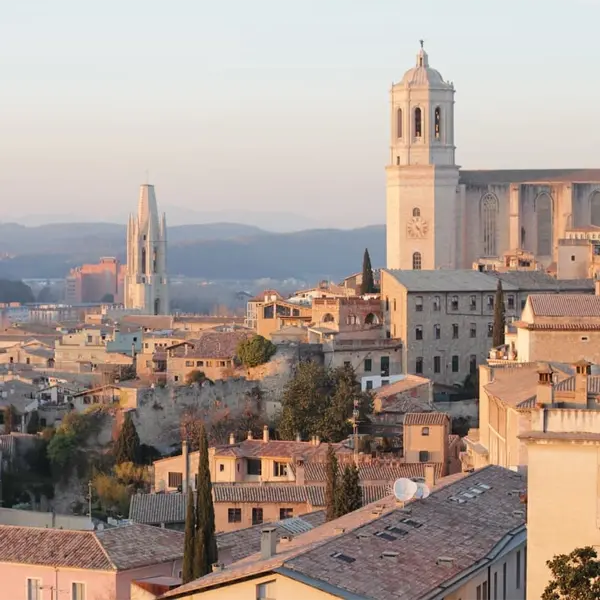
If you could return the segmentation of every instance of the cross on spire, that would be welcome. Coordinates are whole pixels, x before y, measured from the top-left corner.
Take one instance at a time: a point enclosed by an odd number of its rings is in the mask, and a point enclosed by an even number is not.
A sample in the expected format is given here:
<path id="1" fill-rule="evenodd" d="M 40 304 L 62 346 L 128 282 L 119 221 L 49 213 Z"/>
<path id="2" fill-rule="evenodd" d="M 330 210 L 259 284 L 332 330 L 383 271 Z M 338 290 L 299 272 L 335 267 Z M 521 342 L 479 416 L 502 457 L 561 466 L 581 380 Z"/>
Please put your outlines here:
<path id="1" fill-rule="evenodd" d="M 421 48 L 422 49 L 424 49 L 424 41 L 425 40 L 421 39 L 419 41 Z"/>

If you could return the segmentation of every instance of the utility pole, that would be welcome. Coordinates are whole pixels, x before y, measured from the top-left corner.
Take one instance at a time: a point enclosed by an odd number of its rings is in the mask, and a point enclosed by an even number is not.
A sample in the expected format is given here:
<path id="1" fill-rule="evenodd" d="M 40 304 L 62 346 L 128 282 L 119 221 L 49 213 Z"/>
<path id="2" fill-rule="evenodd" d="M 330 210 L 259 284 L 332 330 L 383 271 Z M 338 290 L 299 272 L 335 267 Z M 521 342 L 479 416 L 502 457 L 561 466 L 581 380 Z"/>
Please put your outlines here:
<path id="1" fill-rule="evenodd" d="M 355 398 L 354 402 L 354 406 L 351 419 L 353 428 L 354 461 L 356 466 L 358 467 L 358 437 L 359 409 L 359 400 Z"/>
<path id="2" fill-rule="evenodd" d="M 93 481 L 89 480 L 88 485 L 88 511 L 90 522 L 92 522 L 92 482 Z"/>

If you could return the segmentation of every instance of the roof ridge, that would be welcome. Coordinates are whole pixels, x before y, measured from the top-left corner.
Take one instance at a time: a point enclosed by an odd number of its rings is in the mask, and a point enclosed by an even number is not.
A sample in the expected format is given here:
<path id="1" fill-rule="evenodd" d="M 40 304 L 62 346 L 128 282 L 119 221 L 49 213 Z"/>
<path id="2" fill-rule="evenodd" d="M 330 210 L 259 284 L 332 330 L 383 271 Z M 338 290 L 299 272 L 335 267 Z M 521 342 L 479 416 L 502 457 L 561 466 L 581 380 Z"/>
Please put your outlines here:
<path id="1" fill-rule="evenodd" d="M 94 539 L 96 543 L 99 547 L 102 552 L 107 559 L 110 564 L 115 571 L 119 571 L 116 565 L 107 551 L 104 547 L 97 535 L 97 531 L 95 530 L 93 531 L 92 531 Z"/>

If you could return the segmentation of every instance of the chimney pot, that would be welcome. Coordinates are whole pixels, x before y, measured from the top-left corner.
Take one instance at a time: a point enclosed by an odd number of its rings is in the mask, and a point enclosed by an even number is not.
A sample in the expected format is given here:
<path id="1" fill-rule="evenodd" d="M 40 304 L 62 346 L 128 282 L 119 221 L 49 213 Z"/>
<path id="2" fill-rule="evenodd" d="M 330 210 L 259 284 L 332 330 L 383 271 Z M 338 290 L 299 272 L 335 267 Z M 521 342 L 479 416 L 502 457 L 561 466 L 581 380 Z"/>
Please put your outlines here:
<path id="1" fill-rule="evenodd" d="M 273 527 L 263 528 L 261 532 L 261 559 L 269 559 L 273 557 L 276 553 L 277 536 L 277 532 L 276 528 Z"/>
<path id="2" fill-rule="evenodd" d="M 263 442 L 267 443 L 268 441 L 269 443 L 269 427 L 266 425 L 264 425 L 263 430 Z"/>
<path id="3" fill-rule="evenodd" d="M 235 443 L 235 435 L 232 431 L 229 436 L 229 445 L 234 445 Z"/>
<path id="4" fill-rule="evenodd" d="M 217 562 L 212 564 L 212 572 L 219 572 L 223 570 L 223 566 L 222 564 Z"/>
<path id="5" fill-rule="evenodd" d="M 253 440 L 253 434 L 251 430 L 248 431 L 247 439 L 249 440 Z"/>
<path id="6" fill-rule="evenodd" d="M 425 480 L 426 485 L 431 489 L 435 486 L 436 481 L 435 466 L 432 464 L 426 464 L 424 468 Z"/>

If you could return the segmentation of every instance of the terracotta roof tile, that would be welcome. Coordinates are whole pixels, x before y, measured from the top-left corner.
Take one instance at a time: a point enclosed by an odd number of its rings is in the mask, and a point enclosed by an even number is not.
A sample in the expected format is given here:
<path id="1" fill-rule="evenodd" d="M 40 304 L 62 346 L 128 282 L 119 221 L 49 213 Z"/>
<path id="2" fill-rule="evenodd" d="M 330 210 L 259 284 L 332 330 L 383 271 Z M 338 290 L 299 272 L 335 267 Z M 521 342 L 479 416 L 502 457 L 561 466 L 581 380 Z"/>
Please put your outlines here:
<path id="1" fill-rule="evenodd" d="M 170 348 L 169 352 L 178 357 L 211 358 L 231 358 L 235 355 L 239 342 L 248 338 L 251 334 L 246 331 L 231 331 L 227 332 L 207 331 L 197 338 Z"/>
<path id="2" fill-rule="evenodd" d="M 446 413 L 432 412 L 423 412 L 419 413 L 406 413 L 404 419 L 404 426 L 411 425 L 442 425 L 449 421 L 449 417 Z"/>
<path id="3" fill-rule="evenodd" d="M 216 446 L 215 451 L 215 456 L 229 456 L 233 455 L 242 457 L 255 458 L 263 457 L 282 458 L 303 457 L 307 460 L 326 456 L 328 445 L 324 443 L 316 445 L 311 442 L 302 442 L 279 440 L 272 440 L 265 442 L 261 439 L 256 439 L 252 440 L 245 440 L 233 445 Z M 337 453 L 352 453 L 351 449 L 346 447 L 341 444 L 332 444 Z"/>
<path id="4" fill-rule="evenodd" d="M 536 316 L 553 317 L 593 317 L 600 318 L 600 296 L 583 294 L 536 294 L 528 296 L 530 301 L 533 312 Z"/>
<path id="5" fill-rule="evenodd" d="M 389 484 L 393 483 L 398 478 L 425 478 L 425 463 L 400 463 L 392 464 L 388 463 L 376 464 L 359 464 L 359 478 L 361 482 L 385 482 Z M 326 479 L 326 463 L 322 462 L 310 462 L 305 464 L 305 482 L 309 483 L 316 482 L 325 483 Z M 441 477 L 443 470 L 443 465 L 440 463 L 436 463 L 436 477 Z"/>

